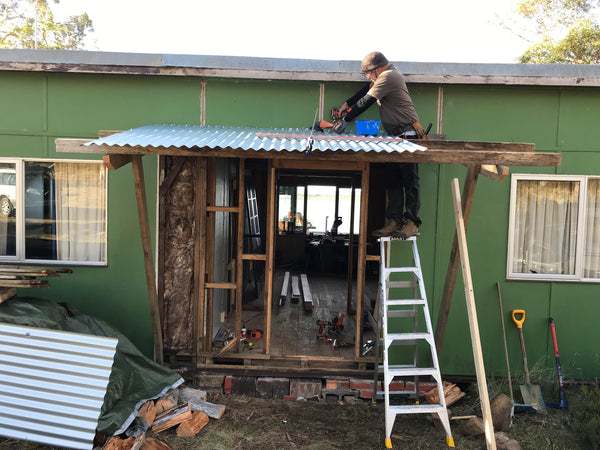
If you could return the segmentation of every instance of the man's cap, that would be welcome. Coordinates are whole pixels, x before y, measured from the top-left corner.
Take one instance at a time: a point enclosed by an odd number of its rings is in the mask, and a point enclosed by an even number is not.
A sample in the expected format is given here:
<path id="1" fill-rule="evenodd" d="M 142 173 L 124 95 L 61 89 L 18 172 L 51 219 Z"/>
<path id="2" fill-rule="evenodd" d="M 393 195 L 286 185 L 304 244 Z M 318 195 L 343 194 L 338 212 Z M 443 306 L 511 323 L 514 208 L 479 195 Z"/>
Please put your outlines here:
<path id="1" fill-rule="evenodd" d="M 361 72 L 365 73 L 371 70 L 388 65 L 389 63 L 388 59 L 380 52 L 374 52 L 369 53 L 362 61 L 361 66 Z"/>

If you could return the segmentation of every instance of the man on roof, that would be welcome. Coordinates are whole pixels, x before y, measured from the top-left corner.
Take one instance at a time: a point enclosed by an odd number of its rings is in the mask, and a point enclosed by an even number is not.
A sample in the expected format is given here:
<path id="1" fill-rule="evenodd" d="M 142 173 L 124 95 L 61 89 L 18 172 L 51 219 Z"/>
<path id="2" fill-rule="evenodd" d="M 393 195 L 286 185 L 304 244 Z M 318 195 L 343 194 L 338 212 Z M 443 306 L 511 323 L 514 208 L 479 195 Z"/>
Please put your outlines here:
<path id="1" fill-rule="evenodd" d="M 422 139 L 426 138 L 406 85 L 404 77 L 381 52 L 371 52 L 361 62 L 361 71 L 370 82 L 351 97 L 339 108 L 339 113 L 342 118 L 333 127 L 333 132 L 342 133 L 345 129 L 348 122 L 352 121 L 372 105 L 377 102 L 383 127 L 389 135 L 402 137 L 406 139 Z M 388 200 L 384 226 L 372 233 L 377 237 L 391 236 L 403 238 L 418 235 L 421 221 L 418 215 L 420 207 L 420 189 L 417 163 L 393 163 L 385 165 L 385 178 Z"/>

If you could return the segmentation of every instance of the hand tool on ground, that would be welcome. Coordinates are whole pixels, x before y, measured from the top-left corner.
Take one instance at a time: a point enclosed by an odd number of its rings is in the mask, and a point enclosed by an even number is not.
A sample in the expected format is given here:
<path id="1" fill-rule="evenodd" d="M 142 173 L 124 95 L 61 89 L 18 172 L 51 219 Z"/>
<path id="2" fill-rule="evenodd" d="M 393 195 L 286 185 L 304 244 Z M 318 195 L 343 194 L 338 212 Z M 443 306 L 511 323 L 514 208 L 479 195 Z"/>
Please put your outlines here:
<path id="1" fill-rule="evenodd" d="M 530 411 L 534 410 L 532 406 L 528 405 L 515 403 L 514 399 L 514 395 L 512 386 L 512 382 L 507 345 L 505 327 L 503 308 L 502 302 L 501 293 L 499 282 L 496 283 L 497 286 L 498 298 L 501 322 L 504 346 L 505 357 L 506 361 L 507 371 L 507 377 L 509 389 L 510 397 L 512 403 L 511 414 L 511 426 L 514 413 L 518 413 Z"/>
<path id="2" fill-rule="evenodd" d="M 520 388 L 524 403 L 528 404 L 538 411 L 545 413 L 546 409 L 541 390 L 540 385 L 532 385 L 530 382 L 530 375 L 528 367 L 527 358 L 523 334 L 523 324 L 525 320 L 525 310 L 512 310 L 512 318 L 517 326 L 519 333 L 520 342 L 525 374 L 525 384 L 520 386 Z"/>
<path id="3" fill-rule="evenodd" d="M 344 327 L 343 323 L 344 315 L 334 317 L 331 321 L 327 321 L 317 320 L 316 322 L 319 327 L 317 334 L 317 339 L 325 340 L 327 342 L 332 342 L 331 334 L 337 335 L 343 331 Z"/>
<path id="4" fill-rule="evenodd" d="M 332 349 L 335 349 L 345 347 L 349 347 L 354 346 L 354 343 L 345 342 L 338 338 L 336 338 L 335 340 L 334 338 L 332 345 Z"/>
<path id="5" fill-rule="evenodd" d="M 375 344 L 375 340 L 369 339 L 369 341 L 368 339 L 364 345 L 363 343 L 361 356 L 364 356 L 368 354 L 374 348 Z"/>
<path id="6" fill-rule="evenodd" d="M 554 321 L 551 316 L 549 319 L 553 341 L 554 350 L 557 370 L 559 383 L 559 395 L 560 403 L 546 402 L 547 406 L 563 410 L 568 410 L 568 403 L 564 386 L 562 373 L 559 356 L 555 327 Z"/>
<path id="7" fill-rule="evenodd" d="M 260 339 L 262 335 L 263 331 L 262 330 L 250 329 L 252 330 L 247 330 L 247 337 L 250 339 Z"/>

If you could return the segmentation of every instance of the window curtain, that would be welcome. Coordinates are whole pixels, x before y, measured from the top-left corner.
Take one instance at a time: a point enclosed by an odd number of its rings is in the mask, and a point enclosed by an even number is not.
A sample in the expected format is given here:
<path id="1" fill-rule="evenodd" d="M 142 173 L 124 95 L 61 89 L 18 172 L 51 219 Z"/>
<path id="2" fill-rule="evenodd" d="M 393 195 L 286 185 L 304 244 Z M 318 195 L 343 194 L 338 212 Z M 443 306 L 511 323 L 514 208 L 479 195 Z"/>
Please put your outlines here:
<path id="1" fill-rule="evenodd" d="M 579 183 L 578 181 L 517 180 L 517 185 L 513 251 L 513 273 L 570 274 L 575 274 L 575 261 Z"/>
<path id="2" fill-rule="evenodd" d="M 106 200 L 105 169 L 103 164 L 93 163 L 66 163 L 56 162 L 55 167 L 57 238 L 57 259 L 63 261 L 93 261 L 102 262 L 106 260 Z"/>
<path id="3" fill-rule="evenodd" d="M 600 179 L 588 179 L 587 192 L 586 229 L 586 243 L 584 253 L 584 258 L 583 269 L 585 278 L 600 278 Z"/>

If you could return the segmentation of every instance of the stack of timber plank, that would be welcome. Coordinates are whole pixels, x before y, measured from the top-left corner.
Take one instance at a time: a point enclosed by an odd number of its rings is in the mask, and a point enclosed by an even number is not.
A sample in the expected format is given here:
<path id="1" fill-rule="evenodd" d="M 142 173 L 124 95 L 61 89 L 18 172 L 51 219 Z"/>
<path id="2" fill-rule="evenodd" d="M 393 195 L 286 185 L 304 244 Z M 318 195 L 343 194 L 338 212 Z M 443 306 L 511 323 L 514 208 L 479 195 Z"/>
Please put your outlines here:
<path id="1" fill-rule="evenodd" d="M 306 274 L 300 274 L 301 281 L 303 294 L 304 304 L 304 309 L 307 311 L 313 311 L 313 300 L 307 276 Z"/>
<path id="2" fill-rule="evenodd" d="M 16 288 L 23 288 L 46 287 L 50 286 L 49 282 L 45 279 L 39 278 L 57 277 L 61 274 L 72 273 L 72 269 L 60 268 L 51 268 L 27 266 L 0 265 L 0 302 L 7 300 L 16 295 Z"/>
<path id="3" fill-rule="evenodd" d="M 279 304 L 281 306 L 283 305 L 288 297 L 289 284 L 291 278 L 291 303 L 298 303 L 302 297 L 303 300 L 303 306 L 306 311 L 313 311 L 313 298 L 310 289 L 308 278 L 306 274 L 294 275 L 290 276 L 290 272 L 286 272 L 284 278 Z"/>
<path id="4" fill-rule="evenodd" d="M 225 406 L 211 403 L 206 401 L 206 392 L 183 386 L 178 388 L 170 391 L 156 401 L 150 400 L 146 402 L 139 408 L 138 415 L 123 435 L 111 437 L 102 448 L 106 450 L 136 450 L 142 448 L 148 450 L 168 450 L 172 449 L 165 442 L 155 438 L 146 438 L 146 433 L 149 428 L 156 434 L 177 426 L 176 432 L 178 436 L 193 436 L 199 433 L 209 422 L 209 418 L 220 419 L 225 411 Z"/>

